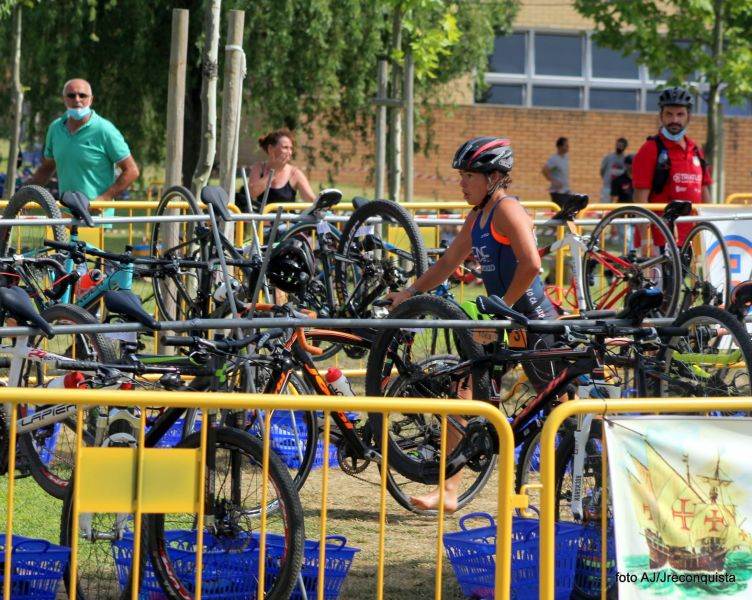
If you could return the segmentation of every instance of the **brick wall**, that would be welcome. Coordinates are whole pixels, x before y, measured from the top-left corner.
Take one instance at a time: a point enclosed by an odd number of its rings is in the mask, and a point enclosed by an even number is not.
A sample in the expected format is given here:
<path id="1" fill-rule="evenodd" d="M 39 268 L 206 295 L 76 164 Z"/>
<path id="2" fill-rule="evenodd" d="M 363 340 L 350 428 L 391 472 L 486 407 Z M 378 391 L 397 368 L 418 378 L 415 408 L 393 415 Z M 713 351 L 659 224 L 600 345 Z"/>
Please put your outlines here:
<path id="1" fill-rule="evenodd" d="M 461 142 L 471 137 L 482 135 L 497 135 L 511 138 L 516 153 L 511 192 L 526 200 L 538 200 L 547 198 L 547 183 L 540 172 L 543 164 L 555 150 L 555 139 L 561 135 L 570 139 L 570 173 L 572 189 L 598 198 L 601 185 L 599 167 L 602 157 L 613 150 L 616 138 L 623 136 L 629 140 L 628 152 L 635 152 L 648 135 L 654 134 L 658 127 L 657 113 L 608 112 L 548 109 L 530 109 L 483 105 L 474 105 L 434 111 L 431 116 L 435 119 L 433 142 L 437 148 L 426 157 L 422 152 L 415 155 L 415 197 L 454 200 L 459 199 L 455 173 L 450 166 L 453 153 Z M 726 194 L 751 190 L 752 154 L 745 152 L 747 140 L 752 139 L 752 119 L 726 118 Z M 344 154 L 352 154 L 334 182 L 366 185 L 372 175 L 372 162 L 366 155 L 372 155 L 374 146 L 372 142 L 353 154 L 349 146 Z M 689 135 L 700 143 L 704 142 L 706 133 L 705 118 L 695 116 L 690 124 Z M 326 169 L 319 167 L 308 170 L 312 180 L 326 179 Z"/>
<path id="2" fill-rule="evenodd" d="M 564 30 L 589 30 L 593 28 L 592 21 L 581 16 L 575 9 L 572 2 L 563 2 L 559 0 L 523 0 L 520 4 L 520 9 L 514 24 L 515 28 L 530 28 Z"/>

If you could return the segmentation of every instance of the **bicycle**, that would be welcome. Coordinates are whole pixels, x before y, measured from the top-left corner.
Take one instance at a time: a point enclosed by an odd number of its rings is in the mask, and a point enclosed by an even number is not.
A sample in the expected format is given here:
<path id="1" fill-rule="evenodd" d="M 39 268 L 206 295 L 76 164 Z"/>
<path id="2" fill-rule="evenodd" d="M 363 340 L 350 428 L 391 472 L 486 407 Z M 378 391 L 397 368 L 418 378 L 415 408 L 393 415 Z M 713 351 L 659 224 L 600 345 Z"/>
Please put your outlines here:
<path id="1" fill-rule="evenodd" d="M 574 223 L 575 216 L 588 205 L 587 195 L 570 195 L 561 209 L 548 223 L 564 222 L 567 230 L 563 237 L 540 249 L 539 253 L 542 258 L 566 249 L 569 253 L 572 273 L 572 284 L 564 296 L 575 310 L 581 312 L 621 309 L 629 292 L 646 287 L 660 289 L 663 293 L 664 303 L 655 310 L 658 316 L 675 316 L 679 298 L 679 279 L 676 275 L 681 272 L 680 254 L 667 227 L 654 213 L 640 206 L 621 206 L 606 214 L 595 227 L 590 235 L 579 234 Z M 637 222 L 646 221 L 659 229 L 667 241 L 661 253 L 651 257 L 649 243 L 647 255 L 641 255 L 637 249 L 630 249 L 639 226 Z M 562 303 L 553 300 L 563 314 Z"/>
<path id="2" fill-rule="evenodd" d="M 698 221 L 689 231 L 680 248 L 680 258 L 682 270 L 681 285 L 682 297 L 679 303 L 679 314 L 691 307 L 700 304 L 719 306 L 728 305 L 731 288 L 731 263 L 727 247 L 723 235 L 715 224 L 709 221 Z M 690 215 L 693 205 L 689 201 L 675 200 L 667 203 L 662 217 L 673 233 L 676 221 L 680 217 Z"/>
<path id="3" fill-rule="evenodd" d="M 81 359 L 114 362 L 117 356 L 110 340 L 99 334 L 53 334 L 52 325 L 86 325 L 99 323 L 94 317 L 79 307 L 63 304 L 52 305 L 38 314 L 24 289 L 17 287 L 0 288 L 1 318 L 12 318 L 19 323 L 28 323 L 44 332 L 39 337 L 19 336 L 11 343 L 0 343 L 0 356 L 2 360 L 2 377 L 8 387 L 76 386 L 82 379 L 64 380 L 63 367 Z M 20 405 L 21 415 L 17 422 L 18 444 L 26 465 L 35 481 L 49 494 L 61 499 L 69 485 L 75 454 L 75 415 L 78 408 L 73 405 Z M 96 421 L 97 407 L 85 407 L 86 421 L 91 427 L 83 434 L 85 444 L 96 444 Z M 5 422 L 2 432 L 6 434 L 9 423 Z M 5 413 L 9 415 L 9 407 L 5 406 Z M 60 424 L 56 433 L 55 424 Z"/>
<path id="4" fill-rule="evenodd" d="M 512 319 L 530 332 L 566 335 L 567 347 L 541 350 L 514 349 L 515 335 L 506 344 L 501 337 L 485 346 L 475 342 L 469 329 L 458 329 L 435 336 L 422 329 L 385 329 L 378 336 L 368 357 L 366 394 L 411 397 L 455 398 L 459 383 L 471 376 L 473 397 L 499 403 L 505 372 L 522 362 L 544 365 L 553 361 L 566 361 L 544 391 L 532 397 L 512 399 L 500 406 L 510 420 L 522 463 L 533 463 L 524 457 L 535 450 L 535 437 L 541 426 L 541 410 L 545 414 L 578 378 L 608 367 L 627 393 L 646 396 L 649 389 L 661 390 L 661 395 L 709 396 L 720 395 L 744 395 L 750 391 L 752 348 L 749 337 L 725 312 L 713 307 L 699 307 L 687 312 L 671 327 L 642 327 L 638 324 L 663 302 L 659 291 L 641 289 L 632 294 L 618 321 L 596 321 L 594 325 L 530 321 L 499 303 L 482 297 L 477 301 L 481 311 Z M 389 423 L 389 462 L 412 488 L 422 490 L 417 484 L 435 486 L 438 480 L 440 426 L 432 415 L 392 414 Z M 471 484 L 488 476 L 494 464 L 495 436 L 480 421 L 471 419 L 464 426 L 459 419 L 450 419 L 450 426 L 462 433 L 462 440 L 447 459 L 448 478 L 467 465 Z M 433 321 L 467 320 L 460 307 L 434 296 L 416 296 L 397 307 L 388 318 L 412 318 Z M 381 414 L 369 415 L 374 439 L 379 440 L 384 423 Z M 633 338 L 614 350 L 604 343 L 607 338 L 622 337 Z M 460 492 L 459 507 L 470 501 L 480 485 L 470 492 Z"/>

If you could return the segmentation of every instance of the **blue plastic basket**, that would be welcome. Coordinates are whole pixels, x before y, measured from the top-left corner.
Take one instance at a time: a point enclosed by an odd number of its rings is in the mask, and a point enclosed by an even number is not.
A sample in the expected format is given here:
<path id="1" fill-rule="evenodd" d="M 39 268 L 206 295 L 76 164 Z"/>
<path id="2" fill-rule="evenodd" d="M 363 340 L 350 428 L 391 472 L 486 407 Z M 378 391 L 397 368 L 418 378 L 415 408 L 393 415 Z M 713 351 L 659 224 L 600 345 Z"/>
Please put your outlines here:
<path id="1" fill-rule="evenodd" d="M 70 548 L 55 545 L 45 540 L 33 539 L 15 535 L 12 538 L 12 546 L 11 599 L 16 600 L 34 599 L 39 600 L 54 600 L 64 571 L 70 558 Z M 6 534 L 0 534 L 0 552 L 5 552 Z M 4 585 L 4 574 L 0 570 L 0 586 Z"/>
<path id="2" fill-rule="evenodd" d="M 329 600 L 335 600 L 338 596 L 352 564 L 355 555 L 360 549 L 346 546 L 346 538 L 338 535 L 327 536 L 325 556 L 324 587 L 324 599 Z M 301 574 L 306 592 L 307 598 L 318 598 L 318 592 L 319 556 L 320 544 L 318 540 L 305 540 L 304 559 Z M 266 568 L 267 577 L 272 579 L 278 576 L 280 571 L 280 562 L 285 548 L 282 536 L 266 533 Z M 288 600 L 302 600 L 303 594 L 297 586 Z"/>
<path id="3" fill-rule="evenodd" d="M 445 549 L 463 593 L 470 598 L 493 599 L 495 595 L 496 526 L 492 517 L 486 513 L 472 513 L 460 519 L 461 531 L 445 534 L 443 540 Z M 511 580 L 510 598 L 522 600 L 537 598 L 539 590 L 539 520 L 513 517 Z M 569 523 L 556 523 L 555 584 L 555 599 L 566 600 L 570 597 L 574 582 L 575 565 L 582 532 L 581 525 Z M 465 523 L 471 518 L 479 518 L 487 521 L 490 525 L 470 530 Z"/>
<path id="4" fill-rule="evenodd" d="M 577 589 L 593 597 L 599 596 L 601 588 L 601 530 L 599 524 L 593 523 L 584 526 L 576 563 L 575 574 L 575 585 Z M 609 590 L 616 582 L 616 556 L 615 537 L 612 524 L 607 536 L 607 582 Z"/>
<path id="5" fill-rule="evenodd" d="M 247 600 L 255 596 L 257 590 L 258 554 L 258 543 L 249 536 L 241 536 L 233 539 L 229 548 L 227 540 L 219 540 L 208 533 L 204 533 L 203 569 L 202 574 L 202 598 L 209 600 Z M 191 593 L 195 592 L 196 550 L 196 531 L 173 530 L 164 532 L 168 543 L 167 550 L 177 575 L 182 583 Z M 121 589 L 125 587 L 130 572 L 133 552 L 133 535 L 127 532 L 124 539 L 113 543 L 112 550 Z M 167 598 L 159 584 L 150 562 L 147 559 L 139 596 L 145 600 L 159 600 Z"/>
<path id="6" fill-rule="evenodd" d="M 306 424 L 301 411 L 284 411 L 274 411 L 271 418 L 271 448 L 283 461 L 289 468 L 299 468 L 301 461 L 300 454 L 304 451 L 308 433 Z M 322 439 L 318 439 L 313 469 L 323 467 L 324 457 L 324 444 Z M 329 467 L 338 467 L 335 444 L 329 444 Z"/>

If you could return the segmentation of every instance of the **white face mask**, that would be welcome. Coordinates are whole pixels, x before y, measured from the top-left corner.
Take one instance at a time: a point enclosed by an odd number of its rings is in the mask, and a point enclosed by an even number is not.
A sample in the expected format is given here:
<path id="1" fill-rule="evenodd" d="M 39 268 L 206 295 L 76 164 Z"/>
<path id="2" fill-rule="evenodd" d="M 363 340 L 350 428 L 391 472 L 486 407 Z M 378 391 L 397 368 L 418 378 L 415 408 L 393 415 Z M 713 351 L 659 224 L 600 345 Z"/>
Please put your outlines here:
<path id="1" fill-rule="evenodd" d="M 67 116 L 75 120 L 79 121 L 83 119 L 88 116 L 91 112 L 91 108 L 87 106 L 88 107 L 72 108 L 68 108 L 66 112 Z"/>

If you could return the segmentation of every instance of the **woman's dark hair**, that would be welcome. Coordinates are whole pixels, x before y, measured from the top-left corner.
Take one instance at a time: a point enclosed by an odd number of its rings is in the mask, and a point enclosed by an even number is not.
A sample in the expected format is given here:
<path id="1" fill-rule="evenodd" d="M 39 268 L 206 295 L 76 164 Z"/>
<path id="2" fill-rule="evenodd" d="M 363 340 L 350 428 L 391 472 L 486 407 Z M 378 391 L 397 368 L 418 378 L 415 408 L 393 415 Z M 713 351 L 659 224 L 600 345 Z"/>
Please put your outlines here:
<path id="1" fill-rule="evenodd" d="M 266 151 L 270 145 L 277 145 L 281 138 L 286 137 L 290 139 L 294 143 L 294 139 L 290 130 L 286 128 L 282 128 L 271 132 L 263 136 L 258 139 L 259 146 Z"/>

